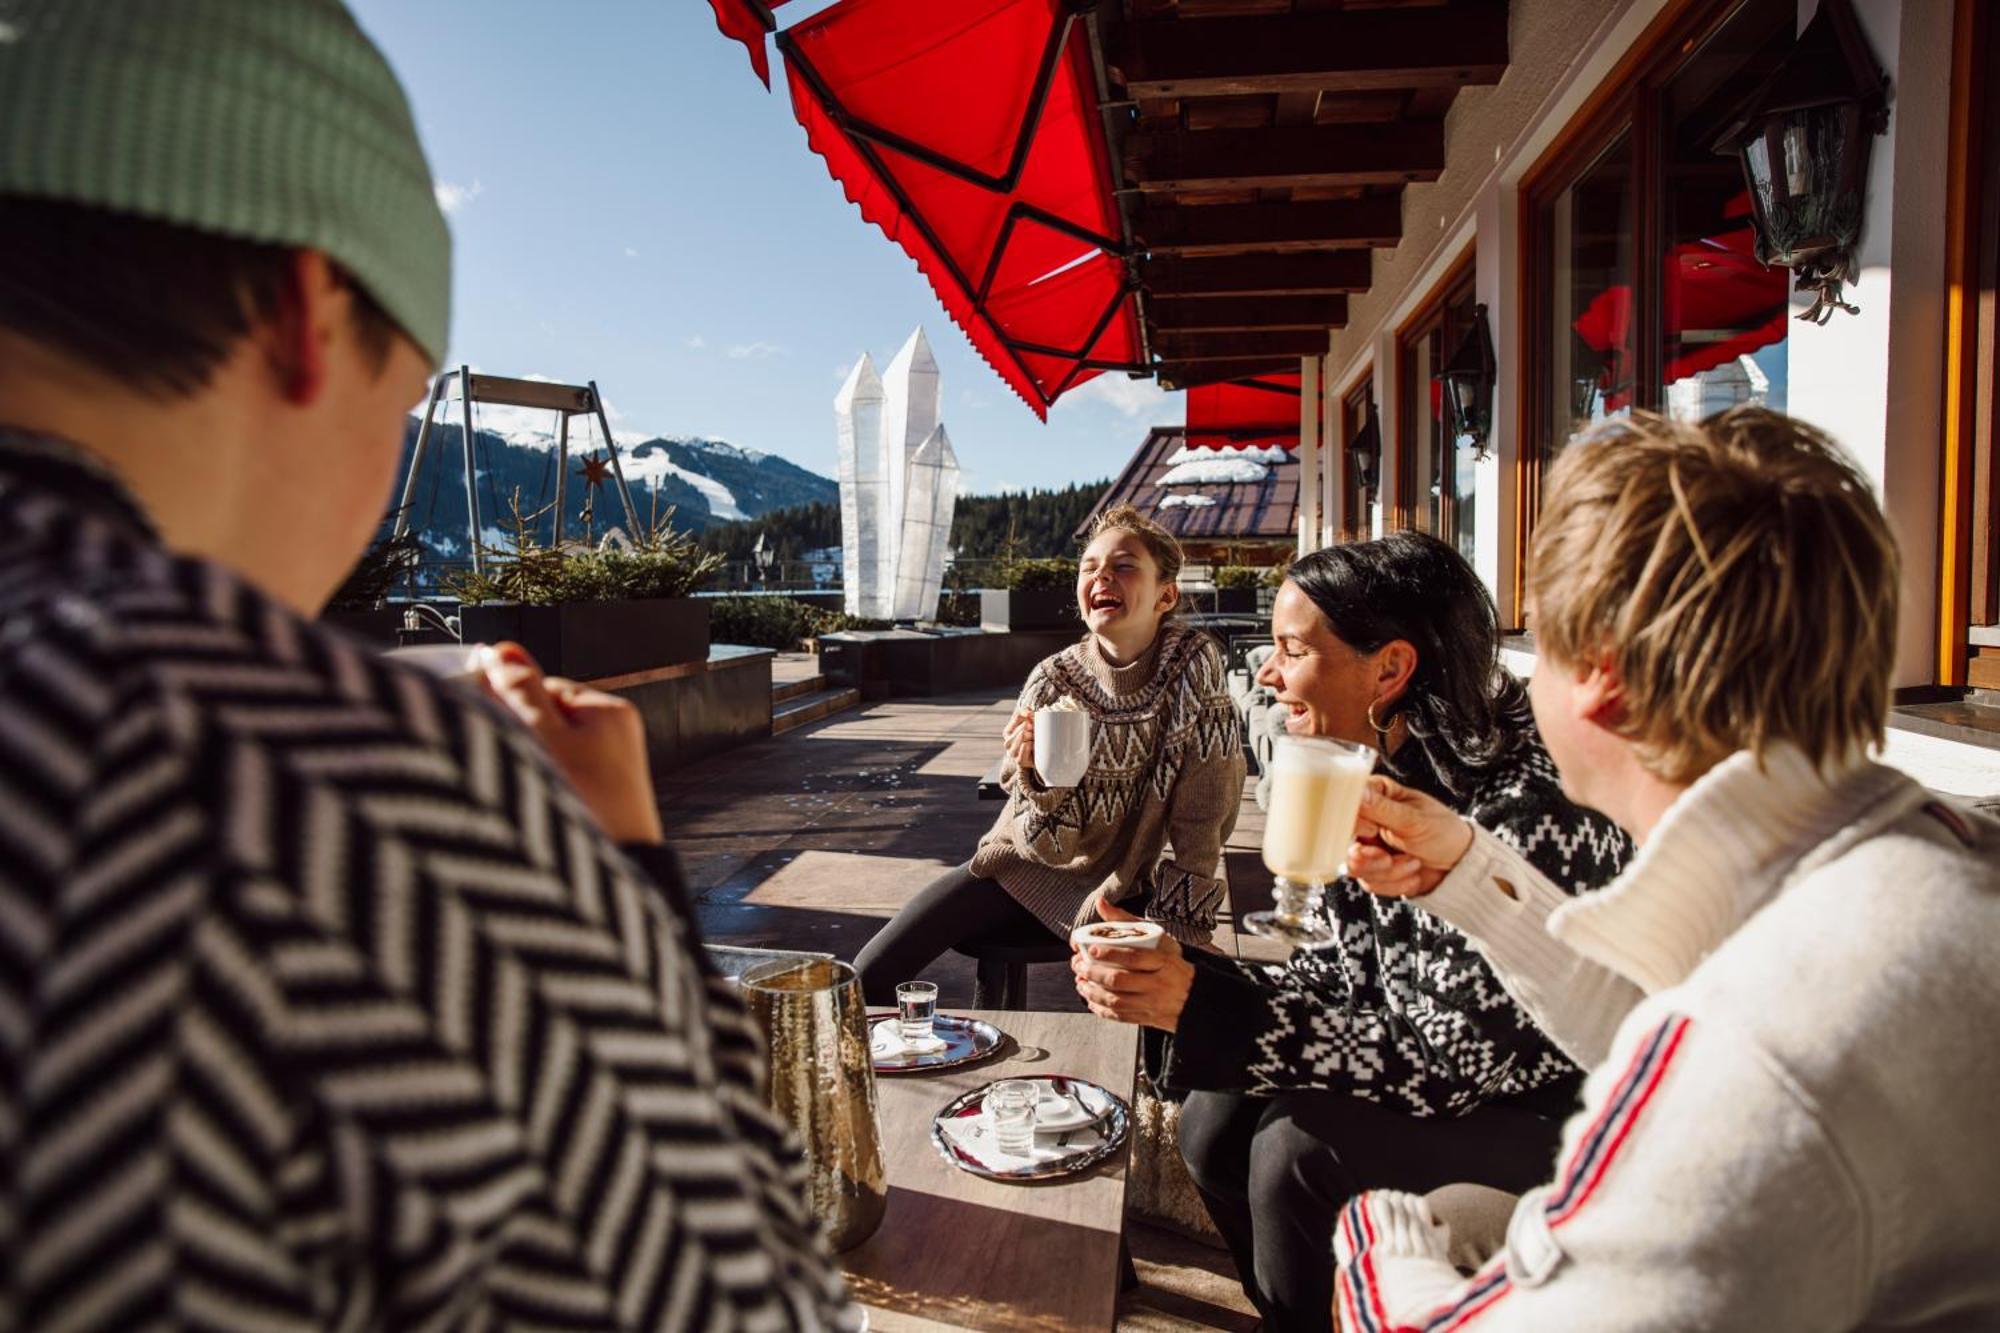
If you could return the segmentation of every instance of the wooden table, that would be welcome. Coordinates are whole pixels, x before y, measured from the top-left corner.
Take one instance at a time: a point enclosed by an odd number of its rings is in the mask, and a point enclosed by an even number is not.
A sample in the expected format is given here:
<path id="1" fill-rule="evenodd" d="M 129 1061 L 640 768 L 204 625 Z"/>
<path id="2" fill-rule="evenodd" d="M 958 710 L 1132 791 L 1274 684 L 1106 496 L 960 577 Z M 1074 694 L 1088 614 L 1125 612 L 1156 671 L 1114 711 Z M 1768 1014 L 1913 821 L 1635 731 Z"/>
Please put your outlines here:
<path id="1" fill-rule="evenodd" d="M 857 1298 L 870 1309 L 871 1329 L 1109 1330 L 1113 1327 L 1130 1144 L 1083 1176 L 1038 1183 L 1003 1183 L 976 1177 L 945 1162 L 930 1140 L 934 1114 L 960 1094 L 1000 1078 L 1055 1074 L 1088 1078 L 1130 1102 L 1134 1097 L 1138 1052 L 1137 1029 L 1086 1014 L 952 1010 L 988 1020 L 1014 1039 L 1000 1058 L 936 1074 L 879 1076 L 881 1131 L 888 1162 L 888 1210 L 881 1227 L 865 1244 L 840 1256 Z"/>

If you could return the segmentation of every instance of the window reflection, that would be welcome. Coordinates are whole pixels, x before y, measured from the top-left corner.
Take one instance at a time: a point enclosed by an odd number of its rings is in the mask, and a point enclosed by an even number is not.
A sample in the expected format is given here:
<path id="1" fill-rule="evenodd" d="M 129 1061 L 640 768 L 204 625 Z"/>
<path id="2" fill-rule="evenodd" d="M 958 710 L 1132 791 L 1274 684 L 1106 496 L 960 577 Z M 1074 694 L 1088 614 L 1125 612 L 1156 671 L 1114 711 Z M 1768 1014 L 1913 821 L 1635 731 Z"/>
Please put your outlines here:
<path id="1" fill-rule="evenodd" d="M 1631 409 L 1636 372 L 1633 297 L 1635 220 L 1630 133 L 1622 133 L 1552 202 L 1550 219 L 1552 295 L 1557 329 L 1549 390 L 1555 416 L 1567 425 L 1555 434 L 1558 445 L 1593 422 Z"/>

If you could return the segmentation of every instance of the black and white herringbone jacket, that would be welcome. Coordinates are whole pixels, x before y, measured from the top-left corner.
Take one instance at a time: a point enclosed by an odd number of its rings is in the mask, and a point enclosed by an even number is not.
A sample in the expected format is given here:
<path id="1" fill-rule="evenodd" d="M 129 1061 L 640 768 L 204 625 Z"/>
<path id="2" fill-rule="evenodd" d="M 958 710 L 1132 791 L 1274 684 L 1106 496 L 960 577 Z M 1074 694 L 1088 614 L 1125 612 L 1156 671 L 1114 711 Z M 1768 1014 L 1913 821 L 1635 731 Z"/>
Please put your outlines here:
<path id="1" fill-rule="evenodd" d="M 0 1329 L 626 1329 L 855 1327 L 860 1320 L 803 1204 L 797 1151 L 758 1097 L 761 1055 L 744 1011 L 700 960 L 684 907 L 606 839 L 530 739 L 494 711 L 298 618 L 210 563 L 169 557 L 116 486 L 58 446 L 0 435 L 0 1255 Z"/>
<path id="2" fill-rule="evenodd" d="M 1582 1075 L 1506 992 L 1490 967 L 1461 933 L 1406 900 L 1377 898 L 1349 879 L 1328 887 L 1323 908 L 1339 938 L 1323 948 L 1297 951 L 1283 965 L 1256 965 L 1190 951 L 1196 975 L 1178 1030 L 1169 1043 L 1163 1077 L 1171 1087 L 1266 1094 L 1318 1089 L 1344 1092 L 1419 1116 L 1456 1116 L 1492 1099 L 1536 1093 L 1551 1105 L 1573 1095 Z M 1603 886 L 1616 876 L 1631 851 L 1629 840 L 1608 818 L 1568 802 L 1524 708 L 1511 722 L 1531 733 L 1511 754 L 1455 798 L 1438 779 L 1416 743 L 1403 745 L 1394 777 L 1451 805 L 1525 854 L 1543 873 L 1572 893 Z"/>

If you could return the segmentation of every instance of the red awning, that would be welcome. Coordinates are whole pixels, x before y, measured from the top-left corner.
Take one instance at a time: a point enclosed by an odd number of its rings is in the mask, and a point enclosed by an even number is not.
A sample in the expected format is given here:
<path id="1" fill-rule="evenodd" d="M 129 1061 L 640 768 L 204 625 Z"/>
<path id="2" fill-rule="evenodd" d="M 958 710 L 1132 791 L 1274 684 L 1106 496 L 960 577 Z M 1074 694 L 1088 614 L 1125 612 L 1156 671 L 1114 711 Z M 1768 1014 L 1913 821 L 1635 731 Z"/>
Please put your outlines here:
<path id="1" fill-rule="evenodd" d="M 787 0 L 710 0 L 718 28 L 724 35 L 740 42 L 746 47 L 753 69 L 768 89 L 770 82 L 768 58 L 765 45 L 767 35 L 775 29 L 775 21 L 770 11 L 783 4 Z"/>
<path id="2" fill-rule="evenodd" d="M 1754 231 L 1746 227 L 1672 247 L 1662 297 L 1667 338 L 1664 382 L 1669 384 L 1717 367 L 1786 338 L 1788 322 L 1788 271 L 1764 266 L 1754 258 Z M 1613 411 L 1631 404 L 1631 287 L 1622 284 L 1602 291 L 1577 318 L 1573 326 L 1580 339 L 1606 359 L 1603 377 L 1606 409 Z"/>
<path id="3" fill-rule="evenodd" d="M 915 259 L 949 314 L 998 373 L 1042 417 L 1055 398 L 1107 369 L 1141 368 L 1141 337 L 1122 253 L 1122 229 L 1110 182 L 1085 28 L 1064 0 L 845 0 L 780 35 L 796 116 L 851 202 Z"/>
<path id="4" fill-rule="evenodd" d="M 1186 443 L 1189 447 L 1214 448 L 1278 445 L 1292 450 L 1297 448 L 1300 424 L 1301 378 L 1297 372 L 1286 374 L 1267 374 L 1229 382 L 1192 387 L 1187 390 Z"/>

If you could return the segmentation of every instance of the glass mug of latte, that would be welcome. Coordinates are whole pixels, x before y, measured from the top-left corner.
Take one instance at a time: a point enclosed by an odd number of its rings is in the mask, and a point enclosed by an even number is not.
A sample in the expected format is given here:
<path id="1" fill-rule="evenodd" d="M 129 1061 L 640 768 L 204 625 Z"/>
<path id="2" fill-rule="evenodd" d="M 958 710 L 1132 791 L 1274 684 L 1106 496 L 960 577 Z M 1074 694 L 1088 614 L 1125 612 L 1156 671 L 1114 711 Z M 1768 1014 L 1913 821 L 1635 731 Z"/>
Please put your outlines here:
<path id="1" fill-rule="evenodd" d="M 1034 768 L 1041 782 L 1050 787 L 1072 787 L 1082 780 L 1089 767 L 1092 739 L 1090 714 L 1072 699 L 1065 697 L 1053 705 L 1035 710 L 1034 716 Z"/>
<path id="2" fill-rule="evenodd" d="M 1277 739 L 1271 765 L 1271 786 L 1262 852 L 1265 865 L 1276 877 L 1274 910 L 1247 913 L 1243 926 L 1254 934 L 1300 946 L 1322 945 L 1333 941 L 1333 930 L 1318 914 L 1325 886 L 1342 874 L 1346 850 L 1352 841 L 1360 804 L 1376 755 L 1369 746 L 1331 738 L 1286 736 Z"/>

